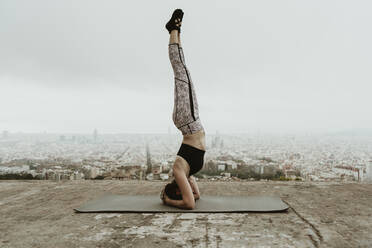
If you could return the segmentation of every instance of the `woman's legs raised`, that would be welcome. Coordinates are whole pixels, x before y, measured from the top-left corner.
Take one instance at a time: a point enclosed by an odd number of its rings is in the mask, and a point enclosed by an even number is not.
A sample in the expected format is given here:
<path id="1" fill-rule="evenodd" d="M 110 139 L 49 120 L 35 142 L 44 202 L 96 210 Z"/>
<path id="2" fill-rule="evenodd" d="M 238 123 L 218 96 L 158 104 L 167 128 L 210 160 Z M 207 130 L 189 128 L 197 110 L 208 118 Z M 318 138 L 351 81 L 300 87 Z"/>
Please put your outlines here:
<path id="1" fill-rule="evenodd" d="M 199 132 L 204 130 L 199 117 L 199 113 L 198 104 L 193 83 L 191 78 L 190 73 L 186 66 L 184 58 L 183 50 L 179 43 L 180 41 L 177 29 L 172 31 L 171 31 L 168 49 L 169 51 L 169 57 L 174 73 L 175 79 L 174 102 L 174 106 L 172 118 L 175 125 L 181 131 L 183 135 L 192 134 Z"/>

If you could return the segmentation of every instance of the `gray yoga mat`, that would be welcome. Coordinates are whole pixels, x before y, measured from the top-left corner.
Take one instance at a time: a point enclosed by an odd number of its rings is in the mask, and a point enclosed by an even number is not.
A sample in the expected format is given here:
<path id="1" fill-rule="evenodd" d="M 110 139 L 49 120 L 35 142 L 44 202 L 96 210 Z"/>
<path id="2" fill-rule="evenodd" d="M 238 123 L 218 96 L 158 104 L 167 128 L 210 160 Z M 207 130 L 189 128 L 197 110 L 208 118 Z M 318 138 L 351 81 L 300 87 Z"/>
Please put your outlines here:
<path id="1" fill-rule="evenodd" d="M 161 201 L 158 195 L 137 195 L 133 196 L 125 195 L 105 195 L 93 200 L 87 202 L 80 207 L 73 209 L 77 212 L 83 212 L 87 213 L 92 212 L 151 212 L 184 212 L 207 213 L 242 212 L 280 212 L 285 211 L 289 208 L 279 197 L 273 196 L 210 196 L 206 195 L 197 200 L 195 208 L 192 210 L 186 210 L 164 205 Z"/>

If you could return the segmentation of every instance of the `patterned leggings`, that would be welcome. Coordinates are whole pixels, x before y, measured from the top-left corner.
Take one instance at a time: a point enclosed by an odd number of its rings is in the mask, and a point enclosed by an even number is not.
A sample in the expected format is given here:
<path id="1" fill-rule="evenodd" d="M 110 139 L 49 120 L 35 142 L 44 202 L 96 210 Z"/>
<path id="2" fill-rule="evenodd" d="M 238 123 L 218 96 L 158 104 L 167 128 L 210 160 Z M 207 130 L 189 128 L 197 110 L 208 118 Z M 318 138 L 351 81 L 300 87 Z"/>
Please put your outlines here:
<path id="1" fill-rule="evenodd" d="M 175 80 L 174 97 L 174 105 L 172 118 L 175 125 L 182 133 L 182 135 L 188 134 L 192 134 L 204 130 L 199 117 L 199 113 L 197 99 L 195 94 L 195 90 L 191 79 L 190 74 L 186 66 L 182 47 L 180 47 L 178 43 L 173 43 L 168 45 L 169 57 L 174 73 Z"/>

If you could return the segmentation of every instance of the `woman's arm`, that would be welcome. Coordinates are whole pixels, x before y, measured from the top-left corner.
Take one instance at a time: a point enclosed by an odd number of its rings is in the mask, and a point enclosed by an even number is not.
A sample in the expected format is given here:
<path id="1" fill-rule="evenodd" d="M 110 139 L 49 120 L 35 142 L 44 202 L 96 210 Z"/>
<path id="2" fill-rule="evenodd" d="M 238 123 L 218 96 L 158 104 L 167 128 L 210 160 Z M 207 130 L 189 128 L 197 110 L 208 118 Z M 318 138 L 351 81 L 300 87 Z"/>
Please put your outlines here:
<path id="1" fill-rule="evenodd" d="M 160 195 L 160 199 L 162 200 L 163 204 L 168 205 L 174 206 L 185 209 L 189 209 L 189 206 L 185 204 L 186 203 L 182 200 L 174 200 L 169 198 L 165 193 L 165 187 L 164 187 L 161 192 Z"/>
<path id="2" fill-rule="evenodd" d="M 195 177 L 191 176 L 188 179 L 188 180 L 193 191 L 194 196 L 195 200 L 198 200 L 200 197 L 200 193 L 197 183 L 195 179 Z"/>
<path id="3" fill-rule="evenodd" d="M 165 204 L 170 205 L 181 208 L 188 209 L 194 209 L 195 205 L 195 199 L 193 193 L 193 191 L 184 171 L 181 169 L 174 166 L 173 170 L 173 174 L 176 182 L 181 192 L 182 196 L 182 200 L 175 200 L 171 199 L 165 194 L 164 193 L 165 199 L 164 198 Z"/>
<path id="4" fill-rule="evenodd" d="M 188 210 L 192 209 L 191 207 L 182 200 L 176 200 L 170 199 L 165 193 L 164 197 L 164 201 L 166 205 L 169 205 L 184 209 L 188 209 Z"/>

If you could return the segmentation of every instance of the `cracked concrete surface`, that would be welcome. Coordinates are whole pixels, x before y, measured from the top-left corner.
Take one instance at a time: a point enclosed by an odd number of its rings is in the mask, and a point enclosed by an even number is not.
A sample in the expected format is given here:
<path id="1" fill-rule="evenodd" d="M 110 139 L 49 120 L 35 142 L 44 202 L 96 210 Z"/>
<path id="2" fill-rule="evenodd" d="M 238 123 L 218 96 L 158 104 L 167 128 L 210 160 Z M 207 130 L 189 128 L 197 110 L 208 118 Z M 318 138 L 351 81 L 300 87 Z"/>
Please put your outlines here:
<path id="1" fill-rule="evenodd" d="M 133 181 L 83 181 L 64 181 L 60 182 L 44 181 L 0 181 L 0 247 L 108 247 L 277 247 L 372 247 L 372 184 L 348 183 L 314 182 L 218 182 L 201 181 L 198 183 L 202 194 L 217 195 L 271 195 L 280 196 L 291 208 L 285 213 L 153 213 L 97 213 L 81 214 L 73 212 L 73 208 L 106 193 L 134 195 L 139 194 L 149 195 L 158 193 L 165 182 Z"/>

